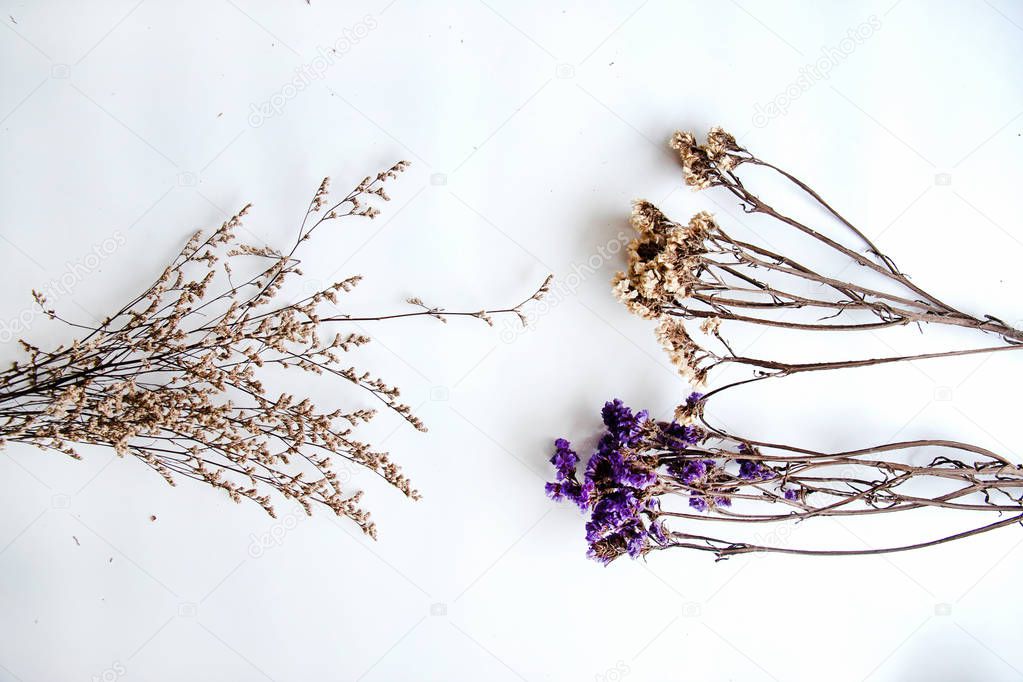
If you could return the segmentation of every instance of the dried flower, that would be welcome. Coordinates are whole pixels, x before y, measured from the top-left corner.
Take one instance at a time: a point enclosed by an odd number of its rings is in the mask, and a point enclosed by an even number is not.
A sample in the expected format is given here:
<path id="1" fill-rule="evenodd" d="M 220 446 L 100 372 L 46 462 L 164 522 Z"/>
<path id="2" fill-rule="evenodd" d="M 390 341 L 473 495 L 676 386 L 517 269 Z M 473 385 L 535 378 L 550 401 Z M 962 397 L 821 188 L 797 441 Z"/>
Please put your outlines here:
<path id="1" fill-rule="evenodd" d="M 587 494 L 572 500 L 591 515 L 585 526 L 589 557 L 606 564 L 623 555 L 637 558 L 657 550 L 679 548 L 712 552 L 719 558 L 751 552 L 780 552 L 809 555 L 844 555 L 895 552 L 942 543 L 1018 523 L 1023 519 L 1023 467 L 982 448 L 940 439 L 895 443 L 843 453 L 828 453 L 740 439 L 716 429 L 653 421 L 643 412 L 636 413 L 615 399 L 602 409 L 605 431 L 586 465 L 583 482 L 575 482 L 578 458 L 563 439 L 556 441 L 555 465 L 558 484 L 571 481 Z M 960 533 L 908 545 L 875 548 L 808 548 L 763 544 L 759 527 L 766 522 L 805 521 L 841 514 L 849 522 L 860 516 L 913 511 L 921 508 L 986 511 L 997 519 Z M 721 538 L 701 527 L 688 532 L 683 524 L 692 521 L 727 521 L 728 534 Z M 911 464 L 904 455 L 924 448 L 939 448 L 956 456 L 940 455 L 923 464 Z M 952 487 L 926 494 L 918 483 L 930 477 Z M 693 393 L 692 404 L 702 404 L 703 397 Z"/>
<path id="2" fill-rule="evenodd" d="M 746 459 L 738 459 L 739 469 L 739 477 L 744 480 L 753 481 L 760 481 L 770 479 L 775 477 L 775 472 L 767 465 L 764 462 Z"/>
<path id="3" fill-rule="evenodd" d="M 628 248 L 628 269 L 614 276 L 613 293 L 630 311 L 646 319 L 658 320 L 657 337 L 684 378 L 697 385 L 703 385 L 712 369 L 727 364 L 752 366 L 760 378 L 908 360 L 1023 348 L 1023 334 L 992 315 L 974 315 L 958 310 L 914 283 L 860 231 L 799 179 L 741 148 L 731 134 L 715 127 L 701 146 L 690 132 L 677 132 L 670 142 L 682 161 L 686 183 L 699 189 L 713 186 L 725 190 L 739 200 L 746 211 L 770 217 L 781 227 L 804 235 L 830 270 L 814 267 L 814 262 L 731 236 L 709 213 L 697 213 L 685 227 L 671 220 L 648 201 L 635 202 L 630 222 L 639 234 Z M 797 363 L 737 355 L 722 332 L 723 321 L 806 332 L 859 331 L 926 323 L 959 326 L 1000 337 L 1004 345 L 946 352 L 880 358 Z M 826 235 L 826 230 L 780 212 L 748 188 L 734 171 L 743 163 L 770 168 L 813 199 L 848 231 L 867 245 L 868 256 Z M 685 320 L 698 320 L 700 330 L 718 343 L 701 344 L 687 331 Z M 863 275 L 888 280 L 883 288 Z"/>
<path id="4" fill-rule="evenodd" d="M 683 228 L 646 201 L 634 204 L 631 222 L 639 234 L 629 247 L 627 271 L 615 275 L 614 293 L 631 311 L 644 318 L 657 320 L 656 335 L 680 373 L 696 386 L 705 383 L 711 370 L 728 362 L 752 367 L 755 375 L 703 393 L 692 393 L 676 408 L 673 423 L 645 421 L 639 437 L 613 447 L 599 447 L 588 463 L 584 483 L 594 483 L 586 499 L 592 514 L 586 530 L 591 556 L 605 563 L 623 555 L 642 556 L 657 549 L 682 548 L 712 552 L 719 558 L 753 552 L 822 555 L 880 554 L 932 546 L 1023 522 L 1023 467 L 987 449 L 958 441 L 924 439 L 831 453 L 740 437 L 707 422 L 704 415 L 708 399 L 732 387 L 791 374 L 1023 348 L 1023 334 L 992 315 L 976 316 L 957 310 L 911 281 L 873 243 L 810 188 L 790 174 L 752 155 L 725 131 L 715 127 L 701 146 L 691 133 L 677 132 L 670 142 L 682 161 L 685 183 L 697 189 L 721 187 L 739 199 L 747 213 L 760 213 L 801 234 L 831 257 L 854 267 L 823 274 L 803 260 L 730 236 L 709 214 L 699 213 Z M 892 357 L 796 363 L 737 355 L 723 332 L 722 321 L 803 331 L 858 331 L 920 323 L 947 324 L 998 336 L 1005 345 Z M 870 548 L 811 548 L 765 544 L 756 529 L 765 523 L 835 516 L 856 518 L 923 508 L 987 512 L 996 519 L 962 531 L 905 545 Z M 742 164 L 760 165 L 775 171 L 813 199 L 867 246 L 870 258 L 771 206 L 744 185 L 735 170 Z M 722 352 L 702 347 L 688 332 L 686 320 L 700 320 L 700 329 L 723 346 Z M 674 526 L 689 520 L 729 521 L 727 534 Z M 858 271 L 887 279 L 886 288 L 856 280 Z M 907 455 L 929 449 L 942 451 L 923 464 Z M 804 309 L 814 316 L 808 321 L 784 319 L 782 314 Z M 939 480 L 941 489 L 920 484 Z M 600 443 L 617 443 L 606 433 Z"/>
<path id="5" fill-rule="evenodd" d="M 371 537 L 377 530 L 361 503 L 362 491 L 349 491 L 339 468 L 354 466 L 369 470 L 413 500 L 420 495 L 388 454 L 354 437 L 354 430 L 377 414 L 367 407 L 318 409 L 309 398 L 274 390 L 271 370 L 297 370 L 351 383 L 422 432 L 427 428 L 400 399 L 400 389 L 346 362 L 343 355 L 371 340 L 359 332 L 324 333 L 331 326 L 423 315 L 443 320 L 457 315 L 488 320 L 496 314 L 522 315 L 521 307 L 542 295 L 542 289 L 513 308 L 453 313 L 415 303 L 423 310 L 370 317 L 330 314 L 328 310 L 361 281 L 359 275 L 343 279 L 294 303 L 280 303 L 282 286 L 301 275 L 296 252 L 322 224 L 346 218 L 372 218 L 380 212 L 372 202 L 389 200 L 383 186 L 406 169 L 404 160 L 367 179 L 338 201 L 329 199 L 329 179 L 321 182 L 302 221 L 295 242 L 287 252 L 243 243 L 235 237 L 248 205 L 208 236 L 197 232 L 151 286 L 72 344 L 47 351 L 22 341 L 28 357 L 0 375 L 0 443 L 23 442 L 78 458 L 77 443 L 107 445 L 122 457 L 136 457 L 174 486 L 180 478 L 198 480 L 223 491 L 234 500 L 251 499 L 274 516 L 273 495 L 295 500 L 309 513 L 318 504 L 357 523 Z M 33 296 L 49 317 L 66 323 L 36 292 Z"/>
<path id="6" fill-rule="evenodd" d="M 740 164 L 748 160 L 748 152 L 739 146 L 733 136 L 719 127 L 713 127 L 709 133 L 705 145 L 698 145 L 693 133 L 677 131 L 671 139 L 670 146 L 677 151 L 683 166 L 683 176 L 685 184 L 699 190 L 726 183 L 726 176 Z"/>

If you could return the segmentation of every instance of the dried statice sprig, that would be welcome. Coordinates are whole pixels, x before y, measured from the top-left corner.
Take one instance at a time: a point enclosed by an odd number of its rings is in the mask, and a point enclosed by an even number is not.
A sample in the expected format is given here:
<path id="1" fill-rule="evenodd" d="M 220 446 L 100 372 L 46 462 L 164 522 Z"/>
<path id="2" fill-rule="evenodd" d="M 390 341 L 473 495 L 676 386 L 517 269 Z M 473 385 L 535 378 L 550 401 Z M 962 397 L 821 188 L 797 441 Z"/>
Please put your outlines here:
<path id="1" fill-rule="evenodd" d="M 1023 333 L 991 315 L 976 316 L 960 311 L 913 283 L 861 232 L 804 183 L 787 172 L 754 156 L 720 128 L 713 128 L 704 145 L 698 145 L 691 133 L 676 133 L 671 143 L 682 161 L 685 183 L 696 189 L 722 188 L 736 197 L 746 212 L 765 215 L 809 238 L 824 253 L 840 264 L 831 272 L 731 235 L 707 212 L 698 213 L 685 225 L 674 222 L 650 202 L 635 201 L 631 222 L 638 235 L 628 248 L 628 269 L 613 280 L 614 293 L 634 314 L 659 321 L 657 336 L 682 374 L 698 385 L 704 384 L 711 369 L 728 363 L 754 366 L 765 376 L 1023 348 Z M 913 324 L 939 324 L 963 327 L 998 336 L 1000 345 L 939 353 L 827 362 L 791 363 L 736 355 L 721 332 L 721 326 L 735 323 L 813 332 L 874 330 Z M 747 188 L 736 171 L 745 164 L 771 168 L 807 194 L 867 246 L 870 258 L 792 217 L 778 211 Z M 720 342 L 720 350 L 702 346 L 686 328 L 682 320 L 700 320 L 701 331 Z M 810 319 L 782 319 L 782 313 L 801 309 Z M 858 273 L 867 273 L 879 283 L 864 283 Z"/>
<path id="2" fill-rule="evenodd" d="M 390 200 L 384 186 L 405 170 L 409 162 L 401 161 L 383 172 L 366 178 L 340 200 L 330 199 L 329 178 L 322 181 L 304 215 L 294 244 L 285 252 L 244 243 L 235 236 L 249 205 L 207 236 L 196 232 L 154 283 L 97 326 L 80 325 L 61 318 L 37 292 L 33 296 L 49 317 L 67 324 L 84 334 L 70 344 L 49 351 L 21 341 L 28 356 L 0 374 L 0 448 L 10 442 L 25 443 L 78 458 L 77 444 L 111 446 L 119 456 L 139 459 L 173 486 L 179 478 L 198 480 L 227 493 L 234 500 L 251 499 L 273 516 L 275 495 L 297 501 L 309 514 L 317 504 L 351 520 L 375 538 L 376 526 L 361 504 L 362 492 L 346 490 L 338 466 L 365 467 L 413 500 L 420 496 L 389 455 L 354 437 L 355 428 L 375 417 L 375 409 L 320 409 L 308 398 L 274 388 L 275 370 L 295 370 L 353 384 L 422 432 L 427 428 L 400 399 L 400 389 L 346 362 L 343 354 L 371 340 L 361 333 L 344 330 L 354 323 L 408 317 L 475 317 L 492 325 L 492 316 L 508 314 L 524 319 L 523 307 L 545 295 L 551 278 L 527 299 L 509 308 L 453 313 L 412 300 L 415 311 L 360 317 L 325 312 L 360 282 L 360 275 L 345 278 L 294 303 L 282 303 L 282 286 L 302 275 L 295 252 L 323 225 L 349 218 L 373 218 L 380 213 L 374 202 Z"/>
<path id="3" fill-rule="evenodd" d="M 545 486 L 551 499 L 572 501 L 590 515 L 585 528 L 590 557 L 606 564 L 625 554 L 637 559 L 657 550 L 680 548 L 710 552 L 720 559 L 739 554 L 763 552 L 830 556 L 883 554 L 933 546 L 1023 522 L 1023 468 L 986 449 L 954 441 L 916 440 L 838 453 L 828 453 L 743 439 L 705 428 L 697 423 L 706 399 L 700 394 L 692 394 L 680 409 L 691 423 L 656 421 L 644 411 L 635 413 L 618 400 L 606 403 L 601 413 L 605 428 L 596 448 L 580 472 L 580 459 L 567 440 L 557 439 L 552 459 L 557 479 Z M 763 525 L 830 517 L 856 518 L 924 509 L 974 512 L 983 522 L 949 535 L 939 536 L 927 525 L 921 540 L 901 545 L 877 547 L 803 547 L 781 543 L 764 543 Z M 922 465 L 909 464 L 907 452 L 925 447 L 941 452 Z M 723 528 L 722 521 L 729 529 L 720 533 L 700 527 Z"/>

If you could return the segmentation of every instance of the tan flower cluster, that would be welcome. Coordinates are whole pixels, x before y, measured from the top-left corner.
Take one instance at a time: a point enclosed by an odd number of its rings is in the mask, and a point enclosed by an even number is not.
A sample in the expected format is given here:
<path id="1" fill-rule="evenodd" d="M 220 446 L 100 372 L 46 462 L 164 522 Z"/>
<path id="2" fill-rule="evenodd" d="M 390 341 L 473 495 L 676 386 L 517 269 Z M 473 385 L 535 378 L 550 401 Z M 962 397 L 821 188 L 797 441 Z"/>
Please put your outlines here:
<path id="1" fill-rule="evenodd" d="M 706 334 L 716 336 L 720 333 L 721 318 L 714 316 L 716 317 L 708 317 L 704 319 L 700 326 L 701 331 Z"/>
<path id="2" fill-rule="evenodd" d="M 680 374 L 696 385 L 705 384 L 708 371 L 705 361 L 714 357 L 702 349 L 688 334 L 682 321 L 666 312 L 682 305 L 698 285 L 703 267 L 703 259 L 707 252 L 706 242 L 718 229 L 712 215 L 705 212 L 697 213 L 685 227 L 670 220 L 649 201 L 636 201 L 633 206 L 631 224 L 639 234 L 627 247 L 628 271 L 616 273 L 612 281 L 614 294 L 631 312 L 645 319 L 660 319 L 656 335 Z M 702 328 L 705 333 L 716 334 L 720 319 L 708 318 Z"/>
<path id="3" fill-rule="evenodd" d="M 699 274 L 701 257 L 706 251 L 703 240 L 716 228 L 712 216 L 704 212 L 695 215 L 686 227 L 670 220 L 652 204 L 646 201 L 635 201 L 630 222 L 639 235 L 627 246 L 628 271 L 616 273 L 612 281 L 614 295 L 632 312 L 646 319 L 657 319 L 661 314 L 664 306 L 686 298 Z"/>
<path id="4" fill-rule="evenodd" d="M 183 476 L 225 491 L 234 501 L 253 500 L 274 516 L 271 492 L 296 501 L 309 513 L 316 503 L 350 519 L 375 538 L 376 527 L 360 504 L 362 491 L 347 491 L 347 476 L 339 475 L 339 466 L 366 468 L 413 500 L 420 496 L 390 457 L 353 437 L 354 428 L 374 418 L 375 409 L 318 410 L 308 398 L 273 392 L 264 383 L 270 370 L 295 370 L 349 381 L 423 432 L 427 428 L 400 399 L 399 389 L 364 371 L 345 366 L 341 356 L 371 340 L 360 333 L 333 333 L 324 341 L 319 335 L 328 323 L 342 324 L 394 317 L 463 315 L 486 320 L 498 313 L 521 314 L 520 307 L 539 296 L 539 292 L 512 309 L 449 313 L 434 308 L 371 319 L 324 313 L 361 280 L 352 276 L 291 304 L 278 302 L 283 283 L 302 274 L 294 252 L 322 224 L 344 217 L 374 217 L 378 211 L 368 200 L 388 198 L 381 185 L 406 169 L 404 161 L 364 181 L 342 199 L 330 206 L 326 179 L 316 192 L 293 247 L 286 253 L 240 243 L 234 235 L 248 206 L 208 237 L 195 233 L 175 260 L 147 290 L 72 345 L 49 351 L 21 342 L 29 357 L 0 375 L 0 442 L 23 442 L 78 458 L 76 443 L 111 446 L 119 456 L 135 456 L 173 485 Z M 50 318 L 65 322 L 37 293 L 36 300 Z"/>
<path id="5" fill-rule="evenodd" d="M 700 399 L 695 401 L 685 401 L 676 407 L 673 416 L 674 420 L 679 424 L 690 425 L 696 424 L 702 420 L 705 403 Z"/>
<path id="6" fill-rule="evenodd" d="M 646 201 L 636 201 L 633 207 L 631 223 L 639 234 L 628 246 L 628 271 L 616 273 L 612 281 L 614 294 L 631 312 L 645 319 L 660 319 L 657 337 L 682 375 L 697 384 L 703 384 L 708 370 L 700 365 L 709 356 L 691 339 L 680 320 L 667 314 L 667 310 L 679 307 L 693 292 L 700 280 L 706 248 L 706 240 L 716 232 L 717 226 L 711 214 L 704 212 L 698 213 L 684 226 L 669 220 L 658 208 Z"/>
<path id="7" fill-rule="evenodd" d="M 682 320 L 674 317 L 663 316 L 655 331 L 656 337 L 681 375 L 688 380 L 695 386 L 703 386 L 706 382 L 708 369 L 703 362 L 713 357 L 698 345 L 688 333 Z"/>
<path id="8" fill-rule="evenodd" d="M 720 184 L 722 174 L 729 172 L 748 158 L 744 149 L 739 146 L 734 137 L 719 127 L 713 127 L 708 134 L 706 143 L 702 145 L 697 144 L 695 137 L 691 132 L 678 131 L 671 137 L 670 146 L 677 151 L 683 166 L 683 176 L 685 184 L 697 190 L 705 189 Z"/>
<path id="9" fill-rule="evenodd" d="M 678 315 L 685 312 L 687 299 L 720 285 L 720 280 L 710 273 L 714 264 L 708 261 L 708 241 L 725 237 L 710 213 L 698 212 L 686 226 L 673 222 L 648 201 L 636 201 L 630 222 L 639 235 L 627 246 L 628 270 L 616 274 L 612 281 L 614 295 L 632 312 L 646 319 L 661 320 L 656 336 L 682 375 L 697 385 L 702 385 L 716 356 L 700 347 L 689 335 Z M 698 190 L 725 183 L 727 174 L 740 164 L 753 158 L 736 141 L 734 137 L 718 126 L 709 131 L 705 145 L 698 144 L 693 133 L 677 131 L 670 140 L 670 146 L 678 152 L 682 164 L 685 183 Z M 720 317 L 710 316 L 705 317 L 700 329 L 706 334 L 719 337 Z M 700 278 L 712 277 L 708 283 Z"/>
<path id="10" fill-rule="evenodd" d="M 662 319 L 656 335 L 682 375 L 700 385 L 706 378 L 706 370 L 700 368 L 699 362 L 705 355 L 686 332 L 682 322 L 664 314 L 665 309 L 676 306 L 690 295 L 694 286 L 699 280 L 702 258 L 706 253 L 705 241 L 717 228 L 712 216 L 705 212 L 697 213 L 686 226 L 673 222 L 649 201 L 636 201 L 633 206 L 631 224 L 639 235 L 627 246 L 628 270 L 616 274 L 612 281 L 614 294 L 631 312 L 646 319 Z"/>

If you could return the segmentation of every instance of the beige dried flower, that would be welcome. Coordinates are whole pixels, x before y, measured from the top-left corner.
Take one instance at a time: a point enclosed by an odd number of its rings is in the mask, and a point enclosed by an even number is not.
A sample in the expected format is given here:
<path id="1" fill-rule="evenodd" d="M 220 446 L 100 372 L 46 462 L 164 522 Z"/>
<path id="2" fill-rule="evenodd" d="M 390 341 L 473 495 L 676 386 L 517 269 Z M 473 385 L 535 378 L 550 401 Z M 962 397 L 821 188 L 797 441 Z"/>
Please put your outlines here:
<path id="1" fill-rule="evenodd" d="M 669 356 L 672 363 L 683 377 L 690 381 L 695 386 L 701 386 L 706 383 L 707 371 L 703 364 L 708 358 L 712 360 L 713 356 L 699 346 L 688 333 L 682 320 L 666 316 L 662 318 L 655 331 L 656 337 Z"/>
<path id="2" fill-rule="evenodd" d="M 742 154 L 746 151 L 739 146 L 735 138 L 720 127 L 713 127 L 708 134 L 705 150 L 710 161 L 724 171 L 731 171 L 747 159 Z"/>
<path id="3" fill-rule="evenodd" d="M 706 150 L 696 143 L 693 133 L 677 131 L 671 139 L 670 146 L 677 151 L 683 166 L 683 177 L 685 184 L 696 190 L 706 189 L 716 184 L 717 173 L 708 157 Z"/>
<path id="4" fill-rule="evenodd" d="M 279 302 L 284 283 L 302 275 L 295 252 L 323 224 L 346 217 L 374 217 L 379 210 L 369 202 L 389 200 L 382 184 L 398 176 L 409 165 L 403 161 L 364 181 L 339 201 L 329 199 L 329 179 L 320 184 L 299 229 L 295 243 L 287 253 L 240 242 L 235 235 L 248 206 L 207 236 L 195 232 L 175 259 L 148 289 L 73 344 L 46 351 L 22 341 L 28 357 L 0 375 L 0 447 L 9 442 L 25 443 L 77 457 L 76 444 L 109 445 L 119 456 L 139 459 L 173 485 L 183 477 L 221 489 L 234 501 L 253 500 L 274 516 L 273 496 L 296 500 L 309 514 L 317 504 L 350 519 L 375 538 L 376 527 L 361 504 L 362 491 L 349 491 L 341 468 L 358 467 L 369 470 L 413 500 L 420 496 L 389 455 L 354 437 L 354 428 L 372 419 L 377 411 L 364 408 L 321 410 L 307 398 L 273 390 L 264 369 L 296 370 L 350 382 L 422 432 L 427 428 L 400 399 L 400 389 L 346 363 L 342 355 L 371 341 L 362 333 L 344 332 L 320 335 L 329 324 L 346 324 L 414 316 L 478 318 L 490 323 L 493 315 L 514 314 L 525 320 L 521 307 L 543 294 L 538 292 L 512 308 L 449 313 L 412 300 L 422 311 L 359 318 L 325 311 L 360 282 L 360 276 L 348 277 L 295 303 Z M 37 304 L 45 307 L 45 298 L 35 293 Z M 44 308 L 50 316 L 65 323 L 56 313 Z"/>
<path id="5" fill-rule="evenodd" d="M 700 326 L 701 331 L 706 334 L 717 335 L 720 329 L 721 321 L 720 317 L 709 317 L 704 319 Z"/>
<path id="6" fill-rule="evenodd" d="M 689 296 L 692 285 L 698 280 L 701 269 L 701 259 L 706 250 L 704 242 L 713 232 L 716 226 L 711 215 L 707 213 L 698 213 L 685 227 L 673 222 L 651 203 L 642 200 L 634 202 L 630 223 L 639 234 L 627 247 L 628 271 L 615 274 L 612 284 L 614 294 L 630 311 L 646 319 L 655 319 L 660 316 L 665 306 L 673 305 Z"/>
<path id="7" fill-rule="evenodd" d="M 692 133 L 677 131 L 670 140 L 670 146 L 677 151 L 683 166 L 683 176 L 685 184 L 697 190 L 705 189 L 722 183 L 721 177 L 749 158 L 744 149 L 739 146 L 734 137 L 719 127 L 715 127 L 710 130 L 705 145 L 699 145 Z"/>

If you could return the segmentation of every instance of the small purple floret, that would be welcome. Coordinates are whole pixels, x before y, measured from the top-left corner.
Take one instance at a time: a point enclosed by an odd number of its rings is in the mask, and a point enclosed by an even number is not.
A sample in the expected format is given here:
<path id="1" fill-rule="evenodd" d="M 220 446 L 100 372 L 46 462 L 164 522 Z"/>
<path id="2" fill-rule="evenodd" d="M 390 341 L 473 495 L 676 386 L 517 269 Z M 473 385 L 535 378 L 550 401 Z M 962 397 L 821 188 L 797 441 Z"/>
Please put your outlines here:
<path id="1" fill-rule="evenodd" d="M 744 459 L 738 460 L 740 468 L 739 473 L 739 477 L 744 480 L 753 481 L 760 481 L 774 478 L 776 474 L 770 467 L 759 461 Z"/>

